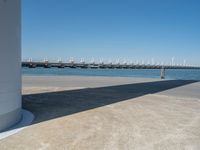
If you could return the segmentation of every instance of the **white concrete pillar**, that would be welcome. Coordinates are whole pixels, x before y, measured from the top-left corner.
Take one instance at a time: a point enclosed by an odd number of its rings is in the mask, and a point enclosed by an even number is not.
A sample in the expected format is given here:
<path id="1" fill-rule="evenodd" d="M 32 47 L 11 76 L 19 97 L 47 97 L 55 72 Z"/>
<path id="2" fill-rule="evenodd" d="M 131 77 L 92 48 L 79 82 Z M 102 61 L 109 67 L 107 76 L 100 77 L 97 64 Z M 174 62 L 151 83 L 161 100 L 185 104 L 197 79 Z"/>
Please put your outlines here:
<path id="1" fill-rule="evenodd" d="M 21 7 L 20 0 L 0 0 L 0 132 L 10 127 L 16 123 L 21 119 Z"/>

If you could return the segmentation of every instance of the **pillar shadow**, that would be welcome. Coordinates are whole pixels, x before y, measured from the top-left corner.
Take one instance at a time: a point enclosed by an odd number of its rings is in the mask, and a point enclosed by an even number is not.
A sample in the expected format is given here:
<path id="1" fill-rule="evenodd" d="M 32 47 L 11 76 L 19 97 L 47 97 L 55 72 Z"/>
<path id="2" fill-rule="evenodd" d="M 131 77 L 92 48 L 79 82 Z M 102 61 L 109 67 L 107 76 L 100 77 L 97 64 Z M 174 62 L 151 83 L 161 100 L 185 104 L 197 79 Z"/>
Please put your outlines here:
<path id="1" fill-rule="evenodd" d="M 166 81 L 161 81 L 141 83 L 130 84 L 114 86 L 94 88 L 81 89 L 77 90 L 65 91 L 36 94 L 24 95 L 23 98 L 23 108 L 29 110 L 35 115 L 35 119 L 33 123 L 37 123 L 64 116 L 84 111 L 96 108 L 126 100 L 146 95 L 147 94 L 151 94 L 159 92 L 182 86 L 193 83 L 199 81 L 189 80 L 164 80 Z"/>

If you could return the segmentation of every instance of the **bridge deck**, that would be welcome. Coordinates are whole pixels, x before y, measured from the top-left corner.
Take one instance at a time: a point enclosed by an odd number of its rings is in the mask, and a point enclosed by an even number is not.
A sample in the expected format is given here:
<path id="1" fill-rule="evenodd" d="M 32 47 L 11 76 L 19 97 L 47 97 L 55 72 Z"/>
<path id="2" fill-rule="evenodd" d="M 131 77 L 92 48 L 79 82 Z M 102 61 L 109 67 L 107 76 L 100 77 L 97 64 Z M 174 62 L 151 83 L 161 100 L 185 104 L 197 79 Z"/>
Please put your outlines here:
<path id="1" fill-rule="evenodd" d="M 94 63 L 71 63 L 53 62 L 22 62 L 22 67 L 36 68 L 37 67 L 52 68 L 50 67 L 65 68 L 65 67 L 72 68 L 89 68 L 96 69 L 100 68 L 116 69 L 163 69 L 161 68 L 168 69 L 200 69 L 200 67 L 194 66 L 184 66 L 178 65 L 180 66 L 174 65 L 175 66 L 169 65 L 159 65 L 141 64 L 114 64 Z"/>

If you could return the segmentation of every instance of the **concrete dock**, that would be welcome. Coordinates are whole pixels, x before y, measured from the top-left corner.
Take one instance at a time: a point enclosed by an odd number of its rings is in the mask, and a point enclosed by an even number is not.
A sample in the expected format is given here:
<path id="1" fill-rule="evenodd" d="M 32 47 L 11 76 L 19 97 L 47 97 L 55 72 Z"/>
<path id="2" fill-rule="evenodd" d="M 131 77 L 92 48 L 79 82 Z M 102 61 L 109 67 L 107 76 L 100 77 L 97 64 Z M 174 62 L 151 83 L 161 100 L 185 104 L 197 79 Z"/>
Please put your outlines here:
<path id="1" fill-rule="evenodd" d="M 20 150 L 111 150 L 200 150 L 200 82 L 195 81 L 146 79 L 140 78 L 108 77 L 78 77 L 72 76 L 66 77 L 62 76 L 58 77 L 51 76 L 47 77 L 41 77 L 27 76 L 23 78 L 23 107 L 31 112 L 35 115 L 35 119 L 32 125 L 26 128 L 18 133 L 0 141 L 0 150 L 7 150 L 13 149 Z"/>

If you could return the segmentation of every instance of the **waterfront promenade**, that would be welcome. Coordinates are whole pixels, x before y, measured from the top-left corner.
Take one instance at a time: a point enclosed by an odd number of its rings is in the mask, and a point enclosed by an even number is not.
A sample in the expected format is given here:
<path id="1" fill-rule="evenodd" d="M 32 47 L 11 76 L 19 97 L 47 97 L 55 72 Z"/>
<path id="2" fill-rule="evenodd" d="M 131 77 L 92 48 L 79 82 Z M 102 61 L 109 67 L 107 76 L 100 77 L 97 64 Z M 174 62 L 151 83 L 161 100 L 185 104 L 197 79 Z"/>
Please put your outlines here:
<path id="1" fill-rule="evenodd" d="M 146 79 L 140 78 L 108 77 L 79 77 L 71 76 L 67 77 L 57 76 L 41 77 L 27 76 L 23 78 L 23 107 L 31 112 L 35 115 L 35 119 L 32 125 L 14 135 L 0 141 L 0 149 L 3 150 L 15 149 L 20 150 L 73 150 L 157 150 L 195 150 L 200 149 L 200 91 L 200 82 L 195 81 Z"/>

